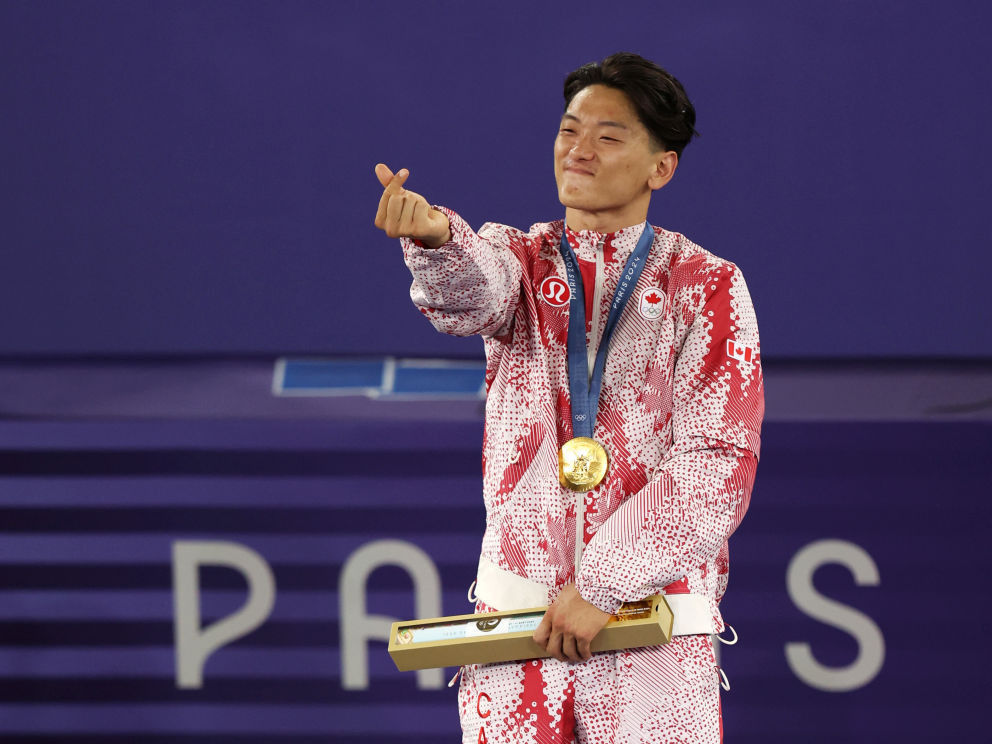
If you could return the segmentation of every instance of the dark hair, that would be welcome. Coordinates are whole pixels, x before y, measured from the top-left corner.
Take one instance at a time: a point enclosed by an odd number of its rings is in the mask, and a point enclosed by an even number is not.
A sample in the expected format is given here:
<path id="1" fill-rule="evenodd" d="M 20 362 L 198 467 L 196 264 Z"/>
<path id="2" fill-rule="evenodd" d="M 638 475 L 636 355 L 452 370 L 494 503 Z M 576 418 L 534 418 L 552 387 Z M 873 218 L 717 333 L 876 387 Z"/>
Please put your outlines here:
<path id="1" fill-rule="evenodd" d="M 654 63 L 636 54 L 620 52 L 609 56 L 600 63 L 590 63 L 582 66 L 569 74 L 564 83 L 565 110 L 576 94 L 587 86 L 600 84 L 622 91 L 631 102 L 640 120 L 651 136 L 654 146 L 675 151 L 680 157 L 684 148 L 698 132 L 694 129 L 695 111 L 681 83 L 672 75 Z"/>

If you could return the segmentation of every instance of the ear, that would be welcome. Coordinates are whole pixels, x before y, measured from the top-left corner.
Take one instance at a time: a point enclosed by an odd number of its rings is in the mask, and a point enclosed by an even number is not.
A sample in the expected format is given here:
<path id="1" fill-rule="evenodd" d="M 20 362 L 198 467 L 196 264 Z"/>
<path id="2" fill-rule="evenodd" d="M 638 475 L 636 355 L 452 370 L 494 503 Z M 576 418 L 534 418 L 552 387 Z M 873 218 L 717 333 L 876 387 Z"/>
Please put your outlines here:
<path id="1" fill-rule="evenodd" d="M 656 190 L 660 189 L 668 183 L 673 176 L 678 164 L 678 154 L 672 150 L 662 150 L 655 154 L 653 168 L 648 180 L 648 185 L 652 190 Z"/>

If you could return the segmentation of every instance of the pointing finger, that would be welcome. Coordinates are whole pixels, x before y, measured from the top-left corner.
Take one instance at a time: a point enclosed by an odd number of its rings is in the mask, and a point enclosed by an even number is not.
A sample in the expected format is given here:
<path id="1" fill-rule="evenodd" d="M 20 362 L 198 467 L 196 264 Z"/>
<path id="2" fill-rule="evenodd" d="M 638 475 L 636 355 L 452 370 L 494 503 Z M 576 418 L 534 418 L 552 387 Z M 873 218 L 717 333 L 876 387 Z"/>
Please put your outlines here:
<path id="1" fill-rule="evenodd" d="M 403 191 L 402 187 L 409 176 L 409 172 L 406 168 L 399 170 L 389 183 L 386 188 L 394 194 L 399 194 Z"/>

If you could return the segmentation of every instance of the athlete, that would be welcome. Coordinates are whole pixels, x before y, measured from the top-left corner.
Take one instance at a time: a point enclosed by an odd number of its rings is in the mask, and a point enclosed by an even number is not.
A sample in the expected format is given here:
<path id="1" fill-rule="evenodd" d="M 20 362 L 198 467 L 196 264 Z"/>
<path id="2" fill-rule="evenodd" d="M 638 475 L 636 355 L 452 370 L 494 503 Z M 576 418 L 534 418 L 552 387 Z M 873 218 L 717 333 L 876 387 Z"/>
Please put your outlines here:
<path id="1" fill-rule="evenodd" d="M 487 356 L 483 491 L 488 516 L 475 588 L 478 612 L 550 605 L 533 639 L 551 654 L 549 659 L 465 667 L 458 697 L 464 742 L 721 742 L 719 678 L 711 637 L 725 629 L 718 605 L 728 582 L 728 539 L 747 510 L 760 448 L 763 390 L 757 324 L 741 271 L 680 235 L 646 223 L 651 196 L 671 181 L 686 143 L 694 136 L 695 112 L 681 84 L 665 70 L 637 55 L 622 53 L 572 71 L 564 85 L 565 109 L 554 145 L 554 171 L 565 220 L 534 224 L 528 232 L 489 222 L 476 233 L 454 211 L 405 188 L 410 172 L 378 164 L 374 170 L 384 189 L 374 224 L 400 241 L 413 279 L 411 299 L 439 330 L 456 335 L 482 335 Z M 661 646 L 591 654 L 590 642 L 620 605 L 663 592 L 676 615 L 672 641 Z"/>

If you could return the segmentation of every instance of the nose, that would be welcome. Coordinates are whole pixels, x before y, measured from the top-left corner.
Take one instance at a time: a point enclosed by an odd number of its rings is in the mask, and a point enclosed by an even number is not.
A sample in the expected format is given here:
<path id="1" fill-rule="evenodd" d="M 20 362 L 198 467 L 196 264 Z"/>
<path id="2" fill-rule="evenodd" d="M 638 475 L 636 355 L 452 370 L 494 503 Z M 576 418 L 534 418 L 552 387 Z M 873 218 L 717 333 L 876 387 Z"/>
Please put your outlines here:
<path id="1" fill-rule="evenodd" d="M 577 160 L 589 160 L 593 158 L 595 154 L 590 138 L 585 135 L 575 138 L 572 146 L 569 151 L 570 156 Z"/>

